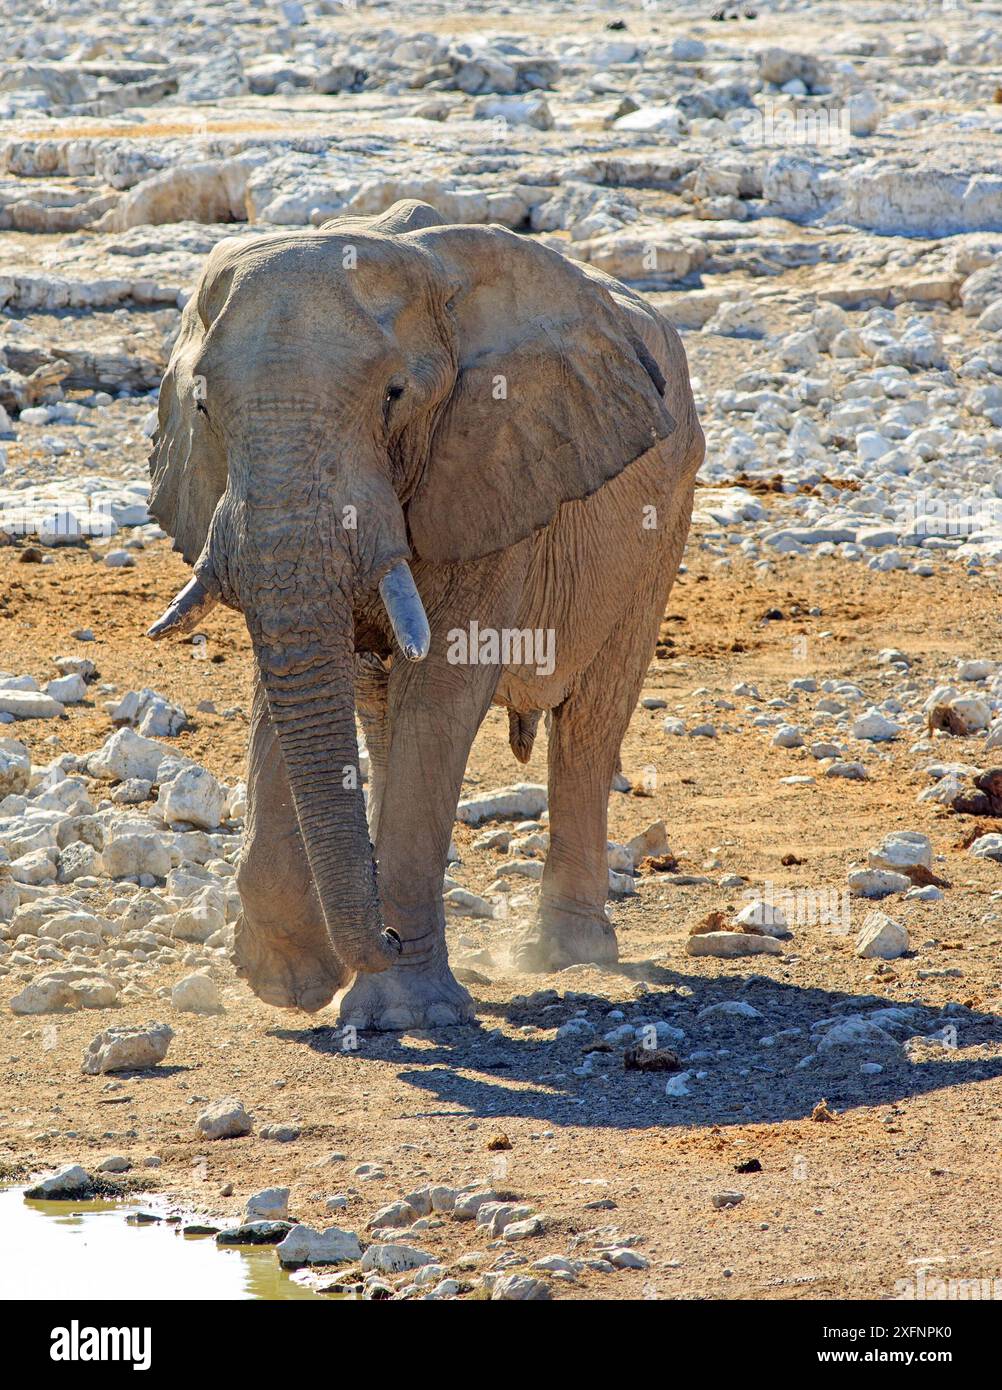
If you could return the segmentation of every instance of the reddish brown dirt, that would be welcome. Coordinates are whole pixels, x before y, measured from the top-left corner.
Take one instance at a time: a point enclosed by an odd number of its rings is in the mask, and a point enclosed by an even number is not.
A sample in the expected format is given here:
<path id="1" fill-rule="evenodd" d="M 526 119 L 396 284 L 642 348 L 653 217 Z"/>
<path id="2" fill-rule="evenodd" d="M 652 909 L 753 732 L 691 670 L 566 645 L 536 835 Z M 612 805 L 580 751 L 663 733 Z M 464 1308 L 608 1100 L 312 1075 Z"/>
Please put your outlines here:
<path id="1" fill-rule="evenodd" d="M 999 868 L 963 852 L 966 821 L 914 800 L 924 783 L 908 737 L 870 764 L 871 781 L 782 786 L 781 777 L 818 770 L 808 752 L 774 749 L 765 730 L 673 739 L 661 731 L 664 714 L 728 721 L 712 701 L 746 680 L 775 697 L 798 675 L 851 677 L 880 699 L 876 651 L 894 645 L 914 656 L 918 674 L 944 673 L 955 656 L 998 655 L 995 586 L 952 571 L 928 580 L 819 560 L 764 580 L 738 559 L 726 570 L 692 545 L 689 570 L 676 587 L 645 692 L 668 700 L 667 711 L 636 710 L 623 751 L 627 775 L 657 770 L 652 795 L 612 795 L 609 838 L 622 840 L 662 816 L 681 869 L 696 873 L 712 860 L 711 886 L 656 885 L 612 907 L 625 967 L 619 972 L 582 968 L 554 977 L 511 978 L 501 966 L 504 924 L 459 919 L 450 928 L 452 956 L 494 950 L 473 987 L 481 1027 L 433 1035 L 363 1038 L 358 1052 L 340 1053 L 328 1017 L 278 1013 L 256 1001 L 225 965 L 212 967 L 224 989 L 226 1013 L 210 1018 L 173 1014 L 168 997 L 55 1019 L 0 1016 L 0 1155 L 12 1175 L 124 1151 L 142 1184 L 194 1209 L 232 1217 L 252 1190 L 287 1183 L 297 1217 L 328 1225 L 322 1198 L 349 1193 L 341 1223 L 360 1229 L 374 1208 L 427 1181 L 461 1183 L 484 1177 L 546 1214 L 547 1233 L 520 1248 L 529 1258 L 570 1249 L 576 1235 L 605 1225 L 642 1238 L 650 1269 L 584 1277 L 555 1291 L 562 1297 L 862 1298 L 889 1295 L 928 1256 L 941 1276 L 1000 1276 L 997 1115 L 1002 1092 L 999 1020 Z M 50 565 L 17 564 L 18 548 L 0 550 L 0 668 L 51 678 L 51 655 L 82 651 L 120 691 L 149 684 L 188 707 L 210 698 L 219 710 L 249 706 L 249 659 L 239 618 L 223 612 L 208 620 L 210 661 L 194 661 L 188 642 L 152 647 L 141 633 L 186 576 L 180 560 L 158 543 L 129 571 L 110 571 L 81 550 L 59 550 Z M 723 871 L 789 888 L 844 887 L 846 868 L 891 828 L 921 829 L 933 837 L 936 871 L 953 884 L 939 904 L 894 903 L 920 951 L 881 976 L 853 954 L 853 938 L 813 925 L 797 926 L 793 957 L 698 961 L 683 954 L 687 930 L 710 911 L 741 904 L 740 892 L 716 886 Z M 570 1005 L 545 1019 L 516 998 L 543 987 L 628 1005 L 650 990 L 654 1017 L 683 991 L 756 1001 L 757 975 L 784 1004 L 742 1037 L 722 1023 L 717 1045 L 732 1052 L 719 1075 L 738 1085 L 727 1115 L 705 1081 L 690 1102 L 667 1102 L 660 1073 L 578 1081 L 579 1047 L 545 1063 L 522 1025 L 552 1026 L 574 1012 Z M 772 1077 L 756 1072 L 761 1034 L 867 994 L 932 1010 L 952 1001 L 974 1006 L 978 1026 L 960 1022 L 960 1049 L 873 1082 L 794 1069 L 806 1041 Z M 167 1065 L 110 1091 L 78 1070 L 82 1049 L 101 1027 L 164 1017 L 177 1029 Z M 194 1131 L 201 1100 L 239 1094 L 260 1124 L 297 1118 L 303 1137 L 288 1145 L 253 1137 L 208 1145 Z M 487 789 L 546 775 L 543 734 L 527 770 L 512 761 L 503 711 L 491 711 L 470 758 L 469 784 Z M 246 718 L 199 713 L 178 745 L 232 782 L 242 773 Z M 98 694 L 93 707 L 15 729 L 42 758 L 96 747 L 111 730 Z M 448 1222 L 420 1242 L 447 1262 L 464 1250 L 488 1248 L 485 1233 Z M 456 826 L 465 884 L 481 891 L 494 876 L 495 854 L 470 849 L 473 831 Z M 386 1179 L 361 1182 L 350 1170 L 363 1159 L 382 1163 Z M 711 1196 L 730 1187 L 746 1193 L 740 1206 L 716 1211 Z M 812 1109 L 826 1093 L 837 1122 L 811 1122 Z M 512 1150 L 490 1153 L 489 1139 L 504 1130 Z M 734 1165 L 756 1156 L 763 1171 L 739 1176 Z M 962 975 L 920 979 L 917 971 L 953 967 Z M 70 634 L 92 626 L 98 641 L 83 646 Z M 962 745 L 952 740 L 941 756 L 964 761 Z M 0 979 L 0 1005 L 20 986 Z M 155 1171 L 137 1166 L 151 1153 L 163 1159 Z M 573 1253 L 587 1255 L 598 1237 L 589 1235 Z M 605 1197 L 614 1209 L 585 1209 Z"/>

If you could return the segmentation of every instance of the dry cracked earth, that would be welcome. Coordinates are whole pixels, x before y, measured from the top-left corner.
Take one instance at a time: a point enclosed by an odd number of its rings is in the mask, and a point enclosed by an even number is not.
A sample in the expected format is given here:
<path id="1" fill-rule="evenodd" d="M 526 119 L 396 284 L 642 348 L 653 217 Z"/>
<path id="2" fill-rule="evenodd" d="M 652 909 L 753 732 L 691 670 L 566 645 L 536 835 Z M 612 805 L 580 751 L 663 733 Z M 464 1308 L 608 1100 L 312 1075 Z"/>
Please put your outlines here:
<path id="1" fill-rule="evenodd" d="M 1002 1278 L 998 1188 L 1002 973 L 1002 654 L 997 627 L 1002 530 L 1001 7 L 987 3 L 674 5 L 225 3 L 194 12 L 163 0 L 108 17 L 89 0 L 20 16 L 7 0 L 0 93 L 0 1178 L 19 1184 L 80 1164 L 80 1185 L 138 1194 L 206 1225 L 237 1226 L 262 1188 L 288 1188 L 266 1209 L 312 1229 L 357 1232 L 367 1256 L 298 1265 L 303 1286 L 371 1298 L 746 1299 L 913 1298 L 926 1278 Z M 399 197 L 423 197 L 457 222 L 500 222 L 637 285 L 682 331 L 708 444 L 692 531 L 609 801 L 610 904 L 621 964 L 526 977 L 508 967 L 509 942 L 533 911 L 546 826 L 538 796 L 516 813 L 458 818 L 446 894 L 451 962 L 478 1005 L 475 1024 L 433 1033 L 346 1035 L 332 1016 L 276 1012 L 254 998 L 230 966 L 251 670 L 241 619 L 216 612 L 193 641 L 151 647 L 141 635 L 188 575 L 145 509 L 145 464 L 158 381 L 201 260 L 217 239 L 384 209 Z M 503 711 L 491 710 L 470 757 L 463 801 L 545 781 L 545 732 L 525 769 L 512 760 Z M 160 1064 L 92 1076 L 80 1067 L 95 1034 L 161 1022 L 175 1034 Z M 212 1140 L 197 1119 L 226 1097 L 243 1104 L 238 1137 Z"/>

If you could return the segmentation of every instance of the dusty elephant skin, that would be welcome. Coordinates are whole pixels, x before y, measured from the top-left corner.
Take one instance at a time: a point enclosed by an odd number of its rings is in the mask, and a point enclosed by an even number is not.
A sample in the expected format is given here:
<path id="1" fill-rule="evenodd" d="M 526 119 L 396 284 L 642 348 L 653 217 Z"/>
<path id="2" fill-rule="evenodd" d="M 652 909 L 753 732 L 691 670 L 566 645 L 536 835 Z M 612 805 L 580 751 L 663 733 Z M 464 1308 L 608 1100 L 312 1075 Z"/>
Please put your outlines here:
<path id="1" fill-rule="evenodd" d="M 163 385 L 153 452 L 151 509 L 195 572 L 152 635 L 189 630 L 218 600 L 244 613 L 258 669 L 251 731 L 247 833 L 238 879 L 243 910 L 235 945 L 237 967 L 265 1002 L 316 1011 L 337 995 L 342 1023 L 389 1030 L 456 1023 L 471 1016 L 471 1000 L 448 968 L 441 887 L 455 811 L 471 743 L 491 702 L 510 709 L 515 755 L 527 759 L 540 711 L 548 713 L 550 844 L 536 923 L 517 946 L 516 965 L 536 971 L 617 959 L 616 939 L 605 913 L 607 795 L 619 748 L 642 683 L 686 537 L 703 443 L 679 337 L 646 303 L 619 283 L 499 227 L 448 226 L 424 203 L 400 203 L 378 218 L 334 221 L 317 230 L 222 242 L 211 255 L 189 302 Z M 368 820 L 357 769 L 356 708 L 371 752 Z M 501 635 L 457 661 L 456 631 Z M 511 632 L 540 639 L 512 647 Z"/>

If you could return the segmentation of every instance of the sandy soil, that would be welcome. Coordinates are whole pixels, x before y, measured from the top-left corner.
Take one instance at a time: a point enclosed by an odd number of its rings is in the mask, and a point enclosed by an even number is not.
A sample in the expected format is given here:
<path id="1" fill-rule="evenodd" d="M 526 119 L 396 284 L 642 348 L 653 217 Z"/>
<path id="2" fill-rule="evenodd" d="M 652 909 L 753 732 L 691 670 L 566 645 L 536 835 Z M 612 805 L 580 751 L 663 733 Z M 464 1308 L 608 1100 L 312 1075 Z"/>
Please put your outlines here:
<path id="1" fill-rule="evenodd" d="M 692 543 L 643 692 L 667 700 L 667 710 L 637 710 L 624 747 L 623 770 L 638 783 L 654 767 L 653 794 L 610 797 L 610 839 L 623 840 L 662 816 L 681 869 L 711 880 L 698 886 L 644 880 L 638 897 L 610 904 L 624 959 L 617 971 L 580 966 L 552 977 L 514 977 L 504 970 L 505 939 L 517 923 L 458 919 L 449 927 L 452 962 L 463 961 L 478 1005 L 477 1024 L 433 1035 L 365 1036 L 347 1053 L 326 1017 L 277 1012 L 256 1001 L 225 964 L 213 965 L 227 1008 L 218 1016 L 175 1015 L 164 992 L 185 967 L 151 977 L 149 998 L 111 1010 L 26 1020 L 5 1008 L 18 983 L 0 979 L 0 1172 L 18 1177 L 73 1160 L 91 1166 L 109 1152 L 131 1157 L 137 1185 L 201 1213 L 234 1218 L 250 1193 L 273 1183 L 291 1186 L 293 1214 L 313 1225 L 331 1224 L 323 1202 L 337 1192 L 350 1197 L 338 1223 L 361 1230 L 374 1209 L 429 1181 L 459 1184 L 481 1179 L 544 1215 L 546 1232 L 517 1248 L 528 1262 L 551 1252 L 584 1257 L 634 1236 L 649 1268 L 583 1276 L 553 1290 L 558 1298 L 871 1298 L 899 1293 L 925 1260 L 943 1277 L 1000 1276 L 997 1116 L 1001 1093 L 999 866 L 970 858 L 962 847 L 972 822 L 914 800 L 924 783 L 908 737 L 870 759 L 870 781 L 783 785 L 780 778 L 818 771 L 808 751 L 772 748 L 767 730 L 723 731 L 730 712 L 713 707 L 739 680 L 757 683 L 764 698 L 784 694 L 794 676 L 849 677 L 880 699 L 879 648 L 901 647 L 927 675 L 957 656 L 998 655 L 996 581 L 959 574 L 877 574 L 821 558 L 764 579 L 737 557 L 727 570 Z M 84 650 L 120 690 L 151 684 L 190 709 L 210 698 L 220 714 L 199 713 L 178 746 L 232 781 L 242 774 L 250 676 L 245 637 L 234 615 L 211 617 L 208 661 L 195 661 L 190 643 L 153 648 L 140 634 L 185 576 L 181 561 L 158 542 L 128 571 L 106 570 L 85 549 L 59 549 L 50 565 L 19 564 L 20 547 L 0 551 L 0 667 L 51 677 L 50 656 Z M 924 830 L 934 840 L 936 872 L 952 884 L 940 903 L 894 902 L 917 951 L 881 972 L 853 954 L 854 935 L 805 921 L 783 956 L 726 961 L 685 956 L 686 934 L 708 911 L 742 903 L 741 890 L 720 888 L 721 873 L 807 892 L 844 888 L 847 867 L 891 828 Z M 603 1068 L 580 1078 L 581 1040 L 554 1040 L 554 1027 L 582 1009 L 598 1023 L 608 1009 L 682 1024 L 708 1075 L 685 1098 L 665 1096 L 665 1076 Z M 955 1051 L 927 1044 L 873 1076 L 812 1061 L 806 1035 L 775 1036 L 853 1009 L 866 996 L 919 1007 L 925 1033 L 946 1020 L 959 1027 Z M 82 1049 L 102 1026 L 164 1018 L 177 1032 L 166 1065 L 118 1084 L 80 1074 Z M 491 711 L 470 759 L 469 787 L 545 779 L 545 737 L 523 773 L 508 752 L 503 712 Z M 110 732 L 99 694 L 94 709 L 17 728 L 39 757 L 96 747 Z M 201 1101 L 237 1094 L 256 1117 L 254 1135 L 207 1144 L 194 1128 Z M 422 1233 L 419 1243 L 447 1263 L 473 1249 L 498 1257 L 483 1229 L 447 1221 Z M 456 825 L 462 883 L 481 892 L 495 876 L 496 854 L 470 849 L 475 832 Z M 715 721 L 718 738 L 669 738 L 660 725 L 669 713 Z M 696 1017 L 700 1009 L 725 999 L 751 1002 L 762 1018 Z M 258 1137 L 262 1124 L 296 1120 L 302 1136 L 288 1145 Z M 725 1189 L 744 1192 L 741 1204 L 718 1211 L 712 1197 Z M 361 1161 L 379 1163 L 384 1177 L 365 1181 L 352 1172 Z M 823 1096 L 838 1120 L 810 1119 Z M 84 648 L 70 634 L 85 626 L 98 637 Z M 762 1170 L 740 1175 L 735 1168 L 755 1158 Z M 867 909 L 853 904 L 853 931 Z M 490 1149 L 501 1132 L 511 1149 Z M 941 755 L 964 760 L 958 744 Z"/>

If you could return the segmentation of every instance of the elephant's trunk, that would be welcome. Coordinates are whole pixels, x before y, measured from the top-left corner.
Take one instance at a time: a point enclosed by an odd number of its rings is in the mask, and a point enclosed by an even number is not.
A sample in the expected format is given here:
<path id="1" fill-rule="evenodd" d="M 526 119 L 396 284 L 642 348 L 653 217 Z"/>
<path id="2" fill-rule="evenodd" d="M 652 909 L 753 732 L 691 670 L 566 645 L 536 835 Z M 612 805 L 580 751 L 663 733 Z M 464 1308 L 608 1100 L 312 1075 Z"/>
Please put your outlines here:
<path id="1" fill-rule="evenodd" d="M 366 819 L 354 718 L 352 609 L 343 595 L 335 594 L 325 608 L 323 629 L 317 608 L 291 600 L 272 607 L 264 621 L 259 610 L 249 622 L 262 681 L 285 764 L 299 826 L 333 948 L 346 967 L 363 972 L 379 972 L 393 964 L 400 954 L 399 938 L 383 929 L 373 856 Z"/>

